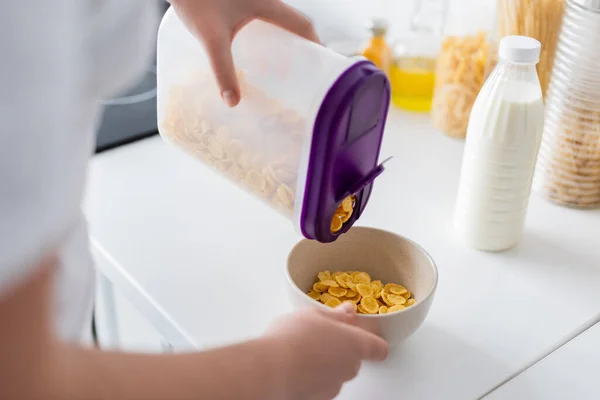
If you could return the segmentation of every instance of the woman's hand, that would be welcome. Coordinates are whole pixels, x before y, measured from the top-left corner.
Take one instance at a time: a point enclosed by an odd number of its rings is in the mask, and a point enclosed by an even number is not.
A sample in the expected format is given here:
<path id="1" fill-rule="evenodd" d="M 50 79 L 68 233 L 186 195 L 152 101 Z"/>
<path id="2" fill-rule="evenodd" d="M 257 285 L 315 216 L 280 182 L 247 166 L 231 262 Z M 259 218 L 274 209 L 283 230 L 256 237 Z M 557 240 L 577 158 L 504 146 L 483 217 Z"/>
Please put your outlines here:
<path id="1" fill-rule="evenodd" d="M 337 396 L 344 382 L 349 381 L 357 375 L 363 360 L 382 361 L 387 357 L 388 347 L 384 340 L 364 330 L 353 325 L 357 317 L 353 308 L 345 304 L 331 310 L 305 309 L 279 319 L 271 327 L 265 337 L 274 341 L 273 351 L 281 351 L 285 373 L 284 392 L 280 398 L 291 399 L 330 400 Z"/>
<path id="2" fill-rule="evenodd" d="M 224 101 L 231 107 L 236 106 L 240 99 L 240 92 L 231 52 L 231 44 L 236 33 L 246 24 L 255 19 L 259 19 L 269 22 L 312 41 L 318 42 L 318 38 L 310 21 L 303 15 L 295 9 L 279 0 L 171 0 L 171 3 L 186 26 L 204 45 L 209 56 L 212 68 Z"/>

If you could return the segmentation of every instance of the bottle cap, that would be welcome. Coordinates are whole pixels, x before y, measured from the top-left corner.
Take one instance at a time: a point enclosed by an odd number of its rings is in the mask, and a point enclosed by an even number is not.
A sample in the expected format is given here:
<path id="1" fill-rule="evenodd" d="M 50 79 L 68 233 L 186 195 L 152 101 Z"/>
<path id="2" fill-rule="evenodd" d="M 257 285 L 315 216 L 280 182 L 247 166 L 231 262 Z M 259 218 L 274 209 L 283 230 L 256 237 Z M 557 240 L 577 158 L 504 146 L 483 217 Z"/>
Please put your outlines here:
<path id="1" fill-rule="evenodd" d="M 522 64 L 538 64 L 541 47 L 541 45 L 539 41 L 533 38 L 525 36 L 511 35 L 513 36 L 507 36 L 501 39 L 499 49 L 499 57 L 510 62 Z"/>
<path id="2" fill-rule="evenodd" d="M 388 21 L 382 18 L 373 18 L 368 22 L 367 26 L 374 36 L 382 36 L 386 34 L 388 29 Z"/>

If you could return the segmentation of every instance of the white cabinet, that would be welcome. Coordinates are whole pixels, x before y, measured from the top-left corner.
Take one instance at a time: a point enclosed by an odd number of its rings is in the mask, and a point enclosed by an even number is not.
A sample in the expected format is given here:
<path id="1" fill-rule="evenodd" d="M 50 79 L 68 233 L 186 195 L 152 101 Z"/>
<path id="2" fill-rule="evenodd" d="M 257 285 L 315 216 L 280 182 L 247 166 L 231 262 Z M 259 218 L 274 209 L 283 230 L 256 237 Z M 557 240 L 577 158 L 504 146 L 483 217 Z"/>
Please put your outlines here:
<path id="1" fill-rule="evenodd" d="M 99 277 L 96 296 L 96 329 L 101 349 L 109 349 L 151 353 L 159 353 L 167 350 L 168 346 L 157 331 L 119 291 L 113 291 L 112 295 L 103 288 L 102 277 Z"/>
<path id="2" fill-rule="evenodd" d="M 95 310 L 96 331 L 101 348 L 106 349 L 152 353 L 168 352 L 172 350 L 157 330 L 113 284 L 102 272 L 98 272 L 96 289 Z M 102 271 L 110 261 L 92 246 L 92 252 L 98 271 Z"/>

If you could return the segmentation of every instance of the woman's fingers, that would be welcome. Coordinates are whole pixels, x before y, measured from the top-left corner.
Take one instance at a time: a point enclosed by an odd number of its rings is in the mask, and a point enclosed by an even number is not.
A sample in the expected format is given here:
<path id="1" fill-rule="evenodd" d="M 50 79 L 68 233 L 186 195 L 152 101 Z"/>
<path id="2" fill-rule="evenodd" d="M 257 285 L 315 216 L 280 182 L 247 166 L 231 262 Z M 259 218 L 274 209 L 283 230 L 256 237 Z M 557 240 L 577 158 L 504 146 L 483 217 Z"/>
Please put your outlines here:
<path id="1" fill-rule="evenodd" d="M 229 107 L 233 107 L 238 104 L 240 97 L 239 95 L 240 91 L 231 49 L 232 35 L 232 30 L 222 21 L 217 20 L 209 22 L 205 19 L 206 15 L 201 18 L 193 16 L 190 29 L 203 44 L 207 53 L 211 67 L 222 97 L 224 101 Z"/>
<path id="2" fill-rule="evenodd" d="M 240 90 L 231 50 L 231 44 L 235 33 L 241 24 L 256 18 L 264 20 L 312 41 L 318 42 L 318 38 L 310 21 L 301 13 L 292 7 L 277 0 L 263 0 L 260 4 L 244 3 L 240 1 L 235 12 L 226 8 L 222 3 L 215 1 L 211 9 L 202 9 L 196 2 L 182 1 L 175 3 L 178 13 L 192 33 L 203 43 L 208 54 L 213 72 L 224 101 L 230 108 L 236 106 L 240 100 Z M 277 53 L 272 56 L 277 58 Z"/>
<path id="3" fill-rule="evenodd" d="M 378 336 L 359 327 L 354 324 L 357 318 L 355 311 L 351 304 L 346 302 L 330 310 L 321 308 L 320 312 L 324 313 L 327 317 L 332 318 L 340 322 L 345 323 L 345 329 L 350 337 L 355 341 L 360 352 L 360 360 L 381 361 L 386 360 L 388 353 L 388 345 L 386 341 Z"/>
<path id="4" fill-rule="evenodd" d="M 238 82 L 231 50 L 231 34 L 229 29 L 224 27 L 219 29 L 215 29 L 203 35 L 202 39 L 209 57 L 212 69 L 222 97 L 224 101 L 229 107 L 233 107 L 237 105 L 239 101 L 239 84 Z"/>
<path id="5" fill-rule="evenodd" d="M 345 302 L 340 305 L 332 309 L 320 309 L 321 312 L 329 318 L 331 318 L 341 322 L 349 324 L 353 324 L 356 320 L 356 314 L 353 307 L 349 303 Z"/>
<path id="6" fill-rule="evenodd" d="M 319 39 L 310 20 L 305 16 L 293 7 L 280 1 L 273 1 L 275 2 L 270 2 L 271 6 L 262 10 L 258 16 L 261 19 L 271 23 L 298 35 L 314 42 L 319 43 Z"/>

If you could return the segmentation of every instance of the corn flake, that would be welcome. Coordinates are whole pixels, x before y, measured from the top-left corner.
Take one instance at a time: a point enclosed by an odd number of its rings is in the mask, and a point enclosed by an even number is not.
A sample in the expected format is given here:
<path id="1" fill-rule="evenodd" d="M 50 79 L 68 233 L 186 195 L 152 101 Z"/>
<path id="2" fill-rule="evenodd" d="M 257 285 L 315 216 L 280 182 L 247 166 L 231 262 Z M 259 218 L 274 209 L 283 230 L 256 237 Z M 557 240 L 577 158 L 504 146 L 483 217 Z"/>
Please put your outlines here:
<path id="1" fill-rule="evenodd" d="M 353 213 L 353 210 L 351 210 L 345 213 L 340 216 L 342 223 L 346 223 L 351 217 Z"/>
<path id="2" fill-rule="evenodd" d="M 359 283 L 369 284 L 371 281 L 370 275 L 364 272 L 359 272 L 355 274 L 354 273 L 353 278 L 354 282 L 358 284 Z"/>
<path id="3" fill-rule="evenodd" d="M 392 306 L 393 304 L 389 302 L 389 300 L 387 298 L 387 293 L 384 291 L 382 291 L 381 294 L 381 298 L 385 304 L 389 305 L 387 306 Z"/>
<path id="4" fill-rule="evenodd" d="M 338 299 L 334 297 L 329 298 L 324 304 L 329 307 L 333 308 L 338 306 L 341 305 L 341 301 Z"/>
<path id="5" fill-rule="evenodd" d="M 339 284 L 335 281 L 331 279 L 327 280 L 325 280 L 321 282 L 322 284 L 327 286 L 330 287 L 339 287 Z"/>
<path id="6" fill-rule="evenodd" d="M 319 301 L 321 296 L 321 294 L 320 293 L 313 290 L 312 290 L 307 294 L 313 299 Z"/>
<path id="7" fill-rule="evenodd" d="M 382 288 L 375 284 L 371 283 L 370 285 L 373 290 L 374 295 L 373 296 L 377 298 L 377 296 L 381 293 L 382 289 Z"/>
<path id="8" fill-rule="evenodd" d="M 416 300 L 412 297 L 412 293 L 403 286 L 393 283 L 384 284 L 379 280 L 372 280 L 368 273 L 360 271 L 338 271 L 332 272 L 325 270 L 317 274 L 315 282 L 311 290 L 307 293 L 309 297 L 330 307 L 336 307 L 343 302 L 348 302 L 352 304 L 356 312 L 360 314 L 386 314 L 399 311 L 415 304 Z"/>
<path id="9" fill-rule="evenodd" d="M 356 285 L 356 292 L 363 297 L 367 297 L 372 296 L 374 295 L 374 291 L 372 287 L 369 285 L 364 283 L 360 283 Z"/>
<path id="10" fill-rule="evenodd" d="M 335 297 L 342 297 L 346 295 L 348 290 L 343 288 L 330 286 L 328 290 L 328 293 Z"/>
<path id="11" fill-rule="evenodd" d="M 356 197 L 354 195 L 350 195 L 343 200 L 341 204 L 339 204 L 335 211 L 331 221 L 331 225 L 330 228 L 332 233 L 336 233 L 340 231 L 344 223 L 348 222 L 353 214 L 354 209 L 356 201 Z"/>
<path id="12" fill-rule="evenodd" d="M 319 281 L 324 282 L 322 281 L 331 280 L 332 278 L 331 273 L 328 271 L 318 272 L 318 277 Z"/>
<path id="13" fill-rule="evenodd" d="M 353 210 L 353 196 L 348 196 L 350 197 L 346 197 L 342 202 L 341 206 L 344 212 L 349 212 Z"/>
<path id="14" fill-rule="evenodd" d="M 345 288 L 349 288 L 348 287 L 347 281 L 352 279 L 351 278 L 350 275 L 344 273 L 336 276 L 335 275 L 335 279 L 341 287 Z"/>
<path id="15" fill-rule="evenodd" d="M 332 298 L 334 298 L 334 296 L 333 296 L 328 293 L 322 293 L 320 296 L 320 301 L 323 303 L 325 303 Z"/>
<path id="16" fill-rule="evenodd" d="M 369 296 L 362 298 L 360 304 L 362 305 L 363 309 L 367 311 L 370 314 L 375 314 L 379 311 L 379 306 L 377 302 L 373 297 Z"/>
<path id="17" fill-rule="evenodd" d="M 336 271 L 331 274 L 332 278 L 333 279 L 337 279 L 337 277 L 345 273 L 340 271 Z"/>
<path id="18" fill-rule="evenodd" d="M 384 286 L 381 281 L 382 280 L 373 280 L 372 282 L 371 280 L 371 285 L 374 285 L 381 289 L 385 288 L 384 287 Z"/>
<path id="19" fill-rule="evenodd" d="M 361 299 L 363 297 L 358 294 L 357 294 L 352 298 L 350 298 L 348 299 L 357 304 Z"/>
<path id="20" fill-rule="evenodd" d="M 336 215 L 334 215 L 334 217 L 332 219 L 330 229 L 332 233 L 336 233 L 340 231 L 343 226 L 343 223 L 340 217 Z"/>
<path id="21" fill-rule="evenodd" d="M 364 308 L 362 304 L 358 304 L 357 307 L 358 310 L 360 314 L 369 314 L 367 310 Z"/>
<path id="22" fill-rule="evenodd" d="M 389 290 L 390 292 L 391 293 L 397 295 L 403 295 L 409 291 L 404 287 L 399 285 L 394 285 L 396 286 L 391 286 Z"/>
<path id="23" fill-rule="evenodd" d="M 318 282 L 313 285 L 313 290 L 320 293 L 324 292 L 328 290 L 328 286 L 322 283 L 322 282 Z"/>
<path id="24" fill-rule="evenodd" d="M 403 296 L 399 295 L 391 294 L 387 294 L 387 296 L 386 296 L 389 303 L 393 305 L 403 305 L 407 301 Z"/>

